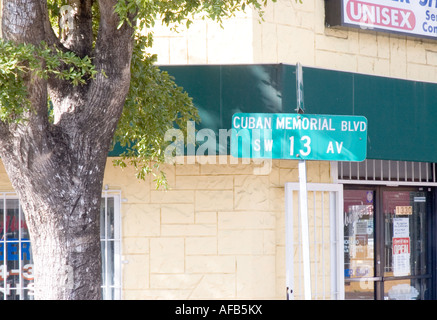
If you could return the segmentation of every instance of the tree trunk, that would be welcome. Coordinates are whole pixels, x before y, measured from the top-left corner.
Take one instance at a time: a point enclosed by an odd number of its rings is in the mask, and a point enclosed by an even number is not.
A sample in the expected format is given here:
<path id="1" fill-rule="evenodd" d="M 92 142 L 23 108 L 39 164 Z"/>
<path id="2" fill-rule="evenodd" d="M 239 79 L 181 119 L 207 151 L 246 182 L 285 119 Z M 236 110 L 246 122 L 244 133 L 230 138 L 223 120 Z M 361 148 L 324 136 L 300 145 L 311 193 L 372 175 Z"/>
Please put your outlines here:
<path id="1" fill-rule="evenodd" d="M 60 143 L 54 143 L 53 148 L 45 147 L 39 148 L 31 141 L 18 137 L 12 140 L 8 147 L 1 150 L 1 156 L 13 185 L 19 196 L 29 229 L 33 252 L 35 277 L 35 299 L 101 299 L 101 270 L 99 218 L 103 176 L 106 155 L 99 149 L 78 149 L 75 154 L 81 157 L 73 157 L 74 153 L 67 149 L 62 150 Z M 21 134 L 27 137 L 33 134 Z"/>
<path id="2" fill-rule="evenodd" d="M 85 184 L 81 181 L 87 181 L 91 177 L 78 178 L 76 184 L 69 187 L 59 180 L 59 176 L 53 172 L 44 173 L 45 181 L 38 177 L 28 176 L 23 183 L 22 174 L 16 175 L 9 172 L 10 164 L 7 163 L 8 172 L 20 197 L 30 234 L 34 261 L 35 299 L 101 299 L 101 267 L 99 218 L 101 195 L 101 184 L 97 174 L 92 178 L 96 183 Z M 51 160 L 45 164 L 50 165 Z M 42 172 L 46 168 L 41 168 Z"/>
<path id="3" fill-rule="evenodd" d="M 116 0 L 99 0 L 100 18 L 100 28 L 93 52 L 89 36 L 80 36 L 90 34 L 91 0 L 75 0 L 70 3 L 80 6 L 78 23 L 74 28 L 73 37 L 68 37 L 68 42 L 62 43 L 55 37 L 48 20 L 47 2 L 38 0 L 3 0 L 2 35 L 7 40 L 37 44 L 42 40 L 64 50 L 72 50 L 80 56 L 93 56 L 98 75 L 84 86 L 74 87 L 69 83 L 53 78 L 46 80 L 30 75 L 26 83 L 32 109 L 27 115 L 27 120 L 18 124 L 0 123 L 0 155 L 10 179 L 20 199 L 30 234 L 34 262 L 35 299 L 101 299 L 100 208 L 103 177 L 107 156 L 116 127 L 121 114 L 130 83 L 130 64 L 133 42 L 133 29 L 126 24 L 117 29 L 119 19 L 113 10 Z M 48 119 L 47 100 L 49 94 L 53 103 L 55 120 L 51 124 Z"/>

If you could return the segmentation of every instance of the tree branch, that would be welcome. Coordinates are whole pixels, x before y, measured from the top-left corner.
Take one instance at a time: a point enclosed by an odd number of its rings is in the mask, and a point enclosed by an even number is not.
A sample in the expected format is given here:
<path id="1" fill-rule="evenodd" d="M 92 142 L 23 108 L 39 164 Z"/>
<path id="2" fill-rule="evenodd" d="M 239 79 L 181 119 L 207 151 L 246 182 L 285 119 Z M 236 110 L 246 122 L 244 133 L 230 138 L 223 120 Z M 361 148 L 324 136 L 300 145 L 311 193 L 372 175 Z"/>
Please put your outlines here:
<path id="1" fill-rule="evenodd" d="M 41 42 L 46 40 L 46 30 L 45 19 L 43 19 L 46 14 L 43 10 L 44 7 L 39 0 L 3 0 L 2 35 L 5 40 L 10 40 L 17 43 L 26 43 L 38 46 Z M 45 119 L 47 115 L 47 81 L 31 74 L 24 80 L 28 90 L 28 97 L 31 103 L 32 112 L 28 115 L 34 119 L 42 115 Z"/>
<path id="2" fill-rule="evenodd" d="M 40 2 L 42 18 L 44 26 L 45 36 L 45 40 L 47 44 L 51 47 L 55 47 L 54 46 L 63 51 L 66 52 L 67 50 L 61 42 L 57 35 L 55 33 L 52 27 L 49 16 L 48 10 L 47 1 L 42 1 Z"/>
<path id="3" fill-rule="evenodd" d="M 37 154 L 40 154 L 47 144 L 47 138 L 45 131 L 48 125 L 47 94 L 47 80 L 44 79 L 31 72 L 25 75 L 24 84 L 27 89 L 27 98 L 30 102 L 30 110 L 19 116 L 26 118 L 25 121 L 18 123 L 2 123 L 1 127 L 4 134 L 0 138 L 2 147 L 0 151 L 2 157 L 6 159 L 18 154 L 22 155 L 21 159 L 15 160 L 29 162 L 23 158 L 29 159 Z M 2 35 L 4 39 L 18 43 L 25 43 L 37 46 L 42 42 L 46 40 L 46 28 L 44 16 L 46 14 L 43 10 L 44 6 L 37 0 L 4 0 L 2 11 Z M 9 135 L 4 131 L 8 127 Z"/>
<path id="4" fill-rule="evenodd" d="M 134 28 L 125 24 L 119 28 L 118 27 L 120 21 L 118 15 L 114 10 L 117 0 L 99 0 L 100 16 L 99 30 L 94 53 L 94 63 L 98 72 L 96 78 L 91 82 L 89 91 L 87 95 L 88 104 L 81 117 L 81 121 L 90 121 L 103 127 L 110 126 L 111 130 L 115 130 L 116 125 L 121 114 L 126 96 L 128 92 L 130 84 L 130 70 L 133 47 L 133 42 Z"/>
<path id="5" fill-rule="evenodd" d="M 76 156 L 80 157 L 83 153 L 78 152 L 84 149 L 94 149 L 96 157 L 106 156 L 119 119 L 121 115 L 130 84 L 130 66 L 132 54 L 134 28 L 127 25 L 118 28 L 119 20 L 118 14 L 113 11 L 117 0 L 99 0 L 100 18 L 99 29 L 94 50 L 92 55 L 97 74 L 87 85 L 72 87 L 66 83 L 57 83 L 58 87 L 51 85 L 50 95 L 56 107 L 55 114 L 55 125 L 60 128 L 70 138 L 69 145 L 78 151 Z"/>
<path id="6" fill-rule="evenodd" d="M 75 10 L 68 11 L 69 19 L 73 19 L 73 28 L 66 30 L 66 33 L 59 36 L 63 39 L 58 39 L 54 43 L 57 47 L 61 44 L 61 50 L 74 52 L 78 56 L 82 58 L 86 56 L 92 56 L 93 41 L 94 41 L 92 26 L 93 25 L 92 6 L 94 0 L 69 0 L 67 4 Z M 85 96 L 89 86 L 75 86 L 68 81 L 51 77 L 49 80 L 49 90 L 51 99 L 53 103 L 55 118 L 56 123 L 59 120 L 62 114 L 75 112 L 79 108 L 85 104 Z"/>
<path id="7" fill-rule="evenodd" d="M 92 18 L 92 10 L 93 0 L 69 0 L 68 3 L 74 10 L 74 13 L 69 13 L 73 21 L 73 29 L 68 31 L 65 39 L 61 40 L 64 45 L 70 50 L 76 53 L 80 57 L 90 56 L 92 51 L 93 41 Z"/>

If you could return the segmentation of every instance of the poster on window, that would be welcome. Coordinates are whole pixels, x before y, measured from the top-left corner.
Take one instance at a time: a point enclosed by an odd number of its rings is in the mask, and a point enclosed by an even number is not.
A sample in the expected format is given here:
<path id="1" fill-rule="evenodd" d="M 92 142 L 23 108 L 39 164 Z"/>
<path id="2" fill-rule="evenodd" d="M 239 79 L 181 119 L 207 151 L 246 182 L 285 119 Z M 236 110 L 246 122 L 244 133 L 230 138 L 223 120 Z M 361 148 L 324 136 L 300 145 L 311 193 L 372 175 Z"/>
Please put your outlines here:
<path id="1" fill-rule="evenodd" d="M 393 238 L 405 238 L 409 237 L 409 218 L 394 218 L 393 221 Z"/>
<path id="2" fill-rule="evenodd" d="M 393 263 L 393 272 L 394 276 L 404 276 L 410 274 L 410 237 L 406 238 L 393 238 L 393 249 L 392 253 Z"/>

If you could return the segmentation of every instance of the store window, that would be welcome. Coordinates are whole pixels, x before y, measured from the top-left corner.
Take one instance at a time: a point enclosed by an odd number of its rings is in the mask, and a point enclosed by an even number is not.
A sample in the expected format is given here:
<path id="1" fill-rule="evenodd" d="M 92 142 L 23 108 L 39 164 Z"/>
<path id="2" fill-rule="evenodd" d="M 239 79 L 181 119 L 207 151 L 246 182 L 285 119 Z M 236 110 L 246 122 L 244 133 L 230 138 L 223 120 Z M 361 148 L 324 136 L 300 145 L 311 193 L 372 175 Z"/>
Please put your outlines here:
<path id="1" fill-rule="evenodd" d="M 2 193 L 0 200 L 0 300 L 33 300 L 34 284 L 32 250 L 28 230 L 19 201 L 14 194 Z M 102 197 L 100 218 L 101 226 L 102 268 L 102 290 L 103 298 L 107 300 L 116 299 L 120 299 L 121 295 L 121 280 L 120 255 L 121 251 L 120 222 L 120 198 L 119 194 L 112 194 L 105 191 Z"/>
<path id="2" fill-rule="evenodd" d="M 345 299 L 374 300 L 427 300 L 433 298 L 431 265 L 432 261 L 431 232 L 431 218 L 433 214 L 433 199 L 431 188 L 370 186 L 363 187 L 347 186 L 344 192 L 344 260 L 345 284 Z"/>

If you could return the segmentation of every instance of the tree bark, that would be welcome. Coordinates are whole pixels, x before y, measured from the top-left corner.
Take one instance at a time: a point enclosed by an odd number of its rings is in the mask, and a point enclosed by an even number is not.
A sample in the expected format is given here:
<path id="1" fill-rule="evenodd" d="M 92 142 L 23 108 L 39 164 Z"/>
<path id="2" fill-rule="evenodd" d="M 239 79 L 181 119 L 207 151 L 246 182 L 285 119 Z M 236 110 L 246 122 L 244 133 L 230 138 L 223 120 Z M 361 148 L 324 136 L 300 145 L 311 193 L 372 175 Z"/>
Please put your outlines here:
<path id="1" fill-rule="evenodd" d="M 118 17 L 113 10 L 116 0 L 100 0 L 99 4 L 100 12 L 100 28 L 93 55 L 96 69 L 105 73 L 100 73 L 85 85 L 77 87 L 54 78 L 46 80 L 30 76 L 26 82 L 32 109 L 27 115 L 28 120 L 19 124 L 0 123 L 0 155 L 13 186 L 19 196 L 31 237 L 35 276 L 35 299 L 101 299 L 100 207 L 104 170 L 111 141 L 121 114 L 130 83 L 130 64 L 133 42 L 132 35 L 133 29 L 125 24 L 118 30 Z M 49 26 L 46 1 L 34 0 L 3 0 L 2 37 L 8 40 L 37 44 L 43 40 L 50 44 L 55 42 L 65 50 L 72 50 L 80 56 L 90 53 L 90 38 L 91 0 L 80 0 L 79 23 L 65 45 L 58 40 Z M 53 103 L 55 116 L 54 124 L 48 121 L 47 98 L 49 94 Z"/>

